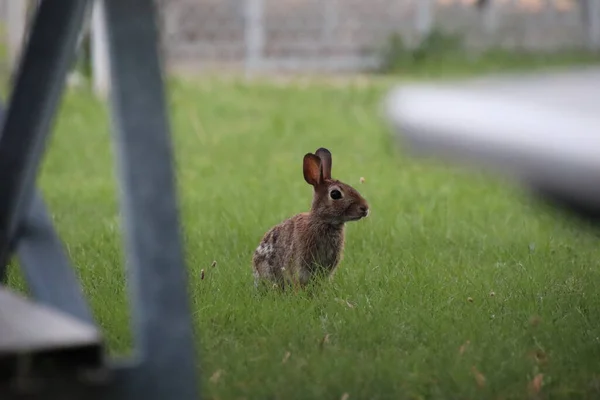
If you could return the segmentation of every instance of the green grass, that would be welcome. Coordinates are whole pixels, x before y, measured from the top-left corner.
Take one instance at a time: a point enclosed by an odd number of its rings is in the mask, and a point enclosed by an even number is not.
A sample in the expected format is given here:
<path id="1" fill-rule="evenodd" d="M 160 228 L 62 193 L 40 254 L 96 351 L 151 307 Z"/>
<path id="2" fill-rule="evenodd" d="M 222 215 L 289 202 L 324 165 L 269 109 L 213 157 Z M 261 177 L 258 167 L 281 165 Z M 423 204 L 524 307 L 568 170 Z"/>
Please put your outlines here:
<path id="1" fill-rule="evenodd" d="M 577 65 L 594 65 L 600 63 L 600 54 L 596 54 L 577 50 L 542 53 L 524 53 L 516 54 L 512 52 L 500 49 L 496 49 L 476 54 L 467 55 L 454 52 L 447 54 L 426 54 L 423 59 L 417 60 L 400 54 L 397 60 L 392 60 L 388 68 L 391 72 L 401 75 L 405 74 L 427 78 L 436 78 L 442 75 L 447 77 L 452 76 L 458 77 L 484 73 L 515 72 L 530 70 L 561 68 Z"/>
<path id="2" fill-rule="evenodd" d="M 391 34 L 380 48 L 377 54 L 382 62 L 379 69 L 383 73 L 389 73 L 424 77 L 455 76 L 470 75 L 474 73 L 487 73 L 528 70 L 534 69 L 578 65 L 597 64 L 600 60 L 600 53 L 587 51 L 581 48 L 566 48 L 550 50 L 530 51 L 517 48 L 510 49 L 499 47 L 489 47 L 485 49 L 478 49 L 467 46 L 464 35 L 459 32 L 450 32 L 436 28 L 427 35 L 415 46 L 407 46 L 401 35 Z"/>
<path id="3" fill-rule="evenodd" d="M 537 373 L 544 373 L 541 394 L 547 398 L 598 398 L 600 394 L 600 254 L 597 235 L 566 217 L 539 206 L 514 186 L 479 173 L 458 170 L 439 163 L 413 159 L 394 146 L 378 112 L 386 84 L 338 87 L 322 85 L 292 86 L 215 81 L 187 82 L 175 81 L 169 86 L 186 254 L 205 399 L 339 399 L 347 392 L 350 399 L 528 399 L 528 384 Z M 86 92 L 71 92 L 66 96 L 40 179 L 54 219 L 113 353 L 123 354 L 131 347 L 112 154 L 106 110 Z M 348 225 L 346 255 L 335 280 L 308 294 L 254 296 L 250 264 L 251 256 L 263 233 L 280 220 L 310 207 L 311 189 L 302 179 L 301 156 L 322 146 L 330 148 L 334 158 L 334 176 L 357 187 L 373 206 L 370 218 Z M 24 284 L 14 268 L 10 284 L 21 289 Z M 485 386 L 477 385 L 473 368 L 485 376 Z M 206 279 L 200 280 L 200 269 L 206 269 Z"/>

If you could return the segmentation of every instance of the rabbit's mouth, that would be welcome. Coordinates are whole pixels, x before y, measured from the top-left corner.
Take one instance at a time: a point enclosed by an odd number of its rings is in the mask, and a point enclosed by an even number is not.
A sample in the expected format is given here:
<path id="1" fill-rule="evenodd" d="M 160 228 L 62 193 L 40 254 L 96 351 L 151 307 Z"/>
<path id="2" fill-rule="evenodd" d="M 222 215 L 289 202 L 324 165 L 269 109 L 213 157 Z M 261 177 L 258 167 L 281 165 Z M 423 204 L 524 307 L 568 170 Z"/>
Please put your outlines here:
<path id="1" fill-rule="evenodd" d="M 367 217 L 368 213 L 367 211 L 367 213 L 363 215 L 349 216 L 345 218 L 347 222 L 357 221 Z"/>
<path id="2" fill-rule="evenodd" d="M 355 217 L 349 217 L 348 216 L 347 221 L 357 221 L 363 218 L 362 216 L 357 216 Z"/>
<path id="3" fill-rule="evenodd" d="M 352 212 L 345 215 L 344 220 L 347 222 L 357 221 L 364 218 L 368 217 L 370 210 L 367 206 L 359 206 L 358 209 L 353 209 L 350 211 Z M 348 208 L 350 209 L 352 206 Z"/>

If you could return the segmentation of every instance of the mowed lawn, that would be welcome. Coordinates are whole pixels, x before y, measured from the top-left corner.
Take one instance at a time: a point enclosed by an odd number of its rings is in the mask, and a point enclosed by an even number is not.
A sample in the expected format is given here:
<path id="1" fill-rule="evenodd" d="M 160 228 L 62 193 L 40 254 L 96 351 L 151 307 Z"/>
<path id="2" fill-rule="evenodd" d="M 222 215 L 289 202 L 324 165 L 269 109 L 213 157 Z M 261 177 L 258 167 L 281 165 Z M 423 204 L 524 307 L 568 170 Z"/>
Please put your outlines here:
<path id="1" fill-rule="evenodd" d="M 169 89 L 187 263 L 205 399 L 497 399 L 548 398 L 600 398 L 600 248 L 594 231 L 539 205 L 517 187 L 485 175 L 411 157 L 394 143 L 378 109 L 388 87 L 385 83 L 282 85 L 206 79 L 197 82 L 171 81 Z M 123 255 L 107 111 L 88 93 L 74 91 L 67 93 L 39 182 L 113 354 L 125 354 L 131 345 L 125 289 Z M 302 180 L 302 155 L 323 145 L 333 153 L 333 176 L 355 186 L 369 200 L 373 212 L 367 220 L 348 224 L 345 257 L 335 280 L 307 293 L 255 296 L 250 266 L 252 253 L 266 230 L 288 216 L 309 209 L 312 188 Z M 10 283 L 19 288 L 24 285 L 14 269 Z"/>

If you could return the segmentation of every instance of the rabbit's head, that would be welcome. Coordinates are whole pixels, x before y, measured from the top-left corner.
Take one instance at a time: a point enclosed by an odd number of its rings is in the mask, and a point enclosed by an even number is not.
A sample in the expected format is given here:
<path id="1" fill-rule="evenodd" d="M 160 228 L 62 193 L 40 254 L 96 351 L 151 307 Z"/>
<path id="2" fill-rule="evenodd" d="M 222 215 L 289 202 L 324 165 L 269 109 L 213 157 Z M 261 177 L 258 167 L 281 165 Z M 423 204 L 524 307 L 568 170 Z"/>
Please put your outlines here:
<path id="1" fill-rule="evenodd" d="M 355 188 L 331 177 L 332 161 L 331 153 L 326 148 L 319 148 L 314 154 L 309 153 L 304 156 L 303 165 L 303 171 L 306 182 L 313 186 L 314 192 L 311 210 L 311 214 L 321 221 L 332 224 L 340 224 L 351 221 L 356 221 L 368 216 L 369 212 L 369 206 L 367 202 Z"/>

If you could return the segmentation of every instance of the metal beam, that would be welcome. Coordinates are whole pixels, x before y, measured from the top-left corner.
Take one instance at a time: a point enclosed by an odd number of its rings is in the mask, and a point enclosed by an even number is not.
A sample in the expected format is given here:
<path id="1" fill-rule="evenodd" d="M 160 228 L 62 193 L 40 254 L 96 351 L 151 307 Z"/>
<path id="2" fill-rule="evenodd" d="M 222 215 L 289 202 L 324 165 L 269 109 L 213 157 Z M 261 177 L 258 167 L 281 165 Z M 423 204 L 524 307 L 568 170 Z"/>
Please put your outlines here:
<path id="1" fill-rule="evenodd" d="M 155 2 L 146 0 L 105 0 L 105 8 L 110 56 L 111 87 L 110 96 L 112 106 L 113 128 L 120 185 L 120 200 L 123 213 L 130 294 L 133 307 L 133 331 L 140 362 L 135 374 L 136 398 L 153 399 L 175 398 L 180 399 L 198 399 L 198 391 L 192 322 L 188 299 L 186 270 L 183 257 L 169 128 L 161 67 L 159 57 Z"/>
<path id="2" fill-rule="evenodd" d="M 172 153 L 159 55 L 155 4 L 147 0 L 107 0 L 105 17 L 111 55 L 111 101 L 125 234 L 125 241 L 136 350 L 134 358 L 125 364 L 112 364 L 109 380 L 87 376 L 83 378 L 63 373 L 63 369 L 39 371 L 37 391 L 27 398 L 81 397 L 118 400 L 175 398 L 184 400 L 200 398 L 190 306 L 188 305 L 186 270 L 182 251 Z M 34 184 L 48 134 L 74 53 L 78 34 L 83 23 L 87 3 L 79 0 L 46 0 L 40 3 L 19 70 L 0 139 L 0 275 L 4 275 L 6 262 L 12 250 L 16 248 L 32 293 L 42 302 L 80 319 L 92 321 L 90 314 L 40 195 L 35 192 Z M 1 398 L 21 398 L 12 385 L 0 379 Z M 80 372 L 81 359 L 52 359 Z M 18 319 L 4 328 L 24 323 L 35 323 L 34 319 Z M 0 375 L 4 369 L 7 364 L 0 363 Z"/>
<path id="3" fill-rule="evenodd" d="M 40 194 L 36 192 L 29 210 L 18 232 L 19 239 L 16 246 L 17 254 L 30 292 L 37 302 L 53 307 L 83 321 L 90 323 L 94 322 L 90 309 L 82 291 L 77 277 L 70 264 L 68 257 L 54 228 Z"/>
<path id="4" fill-rule="evenodd" d="M 83 0 L 46 0 L 41 2 L 35 14 L 32 30 L 22 56 L 0 136 L 0 281 L 5 279 L 7 262 L 10 258 L 11 246 L 15 240 L 14 235 L 28 207 L 34 188 L 34 183 L 50 129 L 64 85 L 65 78 L 73 58 L 78 34 L 83 23 L 87 1 Z"/>

